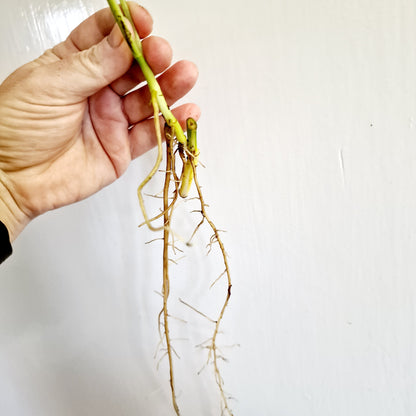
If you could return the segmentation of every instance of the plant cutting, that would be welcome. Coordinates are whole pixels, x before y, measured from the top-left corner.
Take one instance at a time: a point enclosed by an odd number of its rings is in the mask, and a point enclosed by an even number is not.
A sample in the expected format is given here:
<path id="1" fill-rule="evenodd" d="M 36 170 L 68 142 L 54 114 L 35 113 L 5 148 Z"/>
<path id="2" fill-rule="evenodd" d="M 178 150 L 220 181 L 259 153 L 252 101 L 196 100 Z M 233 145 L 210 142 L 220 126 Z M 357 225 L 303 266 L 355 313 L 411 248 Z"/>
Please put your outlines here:
<path id="1" fill-rule="evenodd" d="M 188 241 L 189 243 L 203 224 L 207 223 L 212 231 L 212 236 L 208 245 L 209 249 L 216 243 L 219 247 L 224 267 L 223 271 L 213 284 L 222 279 L 226 279 L 226 292 L 224 296 L 224 301 L 216 319 L 212 321 L 214 326 L 212 336 L 203 346 L 208 350 L 208 363 L 212 364 L 222 403 L 223 414 L 232 415 L 219 366 L 219 361 L 222 357 L 218 350 L 217 341 L 222 321 L 231 296 L 231 276 L 227 256 L 224 245 L 220 236 L 220 232 L 207 214 L 207 207 L 198 181 L 197 170 L 199 154 L 197 143 L 197 122 L 191 118 L 187 119 L 185 132 L 170 110 L 158 82 L 144 56 L 141 41 L 131 15 L 127 2 L 123 0 L 119 4 L 114 0 L 108 0 L 112 13 L 146 80 L 149 89 L 153 111 L 154 126 L 158 150 L 156 160 L 152 169 L 140 184 L 137 191 L 140 206 L 144 219 L 144 224 L 153 231 L 162 233 L 163 245 L 163 279 L 162 288 L 163 306 L 158 318 L 158 325 L 161 339 L 166 350 L 166 354 L 169 364 L 169 380 L 173 407 L 176 414 L 180 415 L 175 386 L 174 367 L 174 351 L 170 332 L 169 321 L 170 316 L 168 311 L 170 290 L 169 267 L 171 250 L 176 251 L 175 237 L 172 227 L 172 216 L 179 197 L 187 198 L 192 186 L 195 185 L 201 219 Z M 160 213 L 153 217 L 149 216 L 146 209 L 143 191 L 145 187 L 158 171 L 163 159 L 163 136 L 166 143 L 163 195 L 163 205 Z M 160 115 L 164 118 L 165 125 L 162 132 L 160 120 Z M 153 225 L 156 220 L 163 221 L 160 226 Z M 196 308 L 190 307 L 200 313 Z"/>

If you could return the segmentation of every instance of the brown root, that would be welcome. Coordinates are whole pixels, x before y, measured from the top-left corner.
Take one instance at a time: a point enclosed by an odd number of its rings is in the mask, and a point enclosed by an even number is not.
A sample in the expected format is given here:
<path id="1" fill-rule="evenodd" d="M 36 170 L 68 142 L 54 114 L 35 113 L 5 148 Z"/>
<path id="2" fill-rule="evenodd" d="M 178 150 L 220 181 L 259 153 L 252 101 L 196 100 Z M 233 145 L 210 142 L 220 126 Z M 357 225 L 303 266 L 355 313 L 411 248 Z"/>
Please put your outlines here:
<path id="1" fill-rule="evenodd" d="M 198 180 L 195 164 L 192 163 L 194 174 L 194 181 L 199 198 L 201 210 L 202 219 L 207 221 L 213 232 L 213 235 L 208 246 L 210 251 L 210 249 L 214 243 L 219 245 L 225 269 L 218 279 L 212 284 L 214 284 L 223 277 L 226 276 L 227 280 L 227 291 L 224 302 L 217 319 L 215 322 L 214 332 L 209 346 L 208 363 L 211 361 L 213 365 L 215 377 L 221 395 L 224 414 L 233 415 L 228 403 L 228 398 L 224 389 L 224 382 L 221 376 L 218 364 L 218 360 L 222 357 L 218 354 L 217 339 L 221 323 L 230 300 L 232 285 L 227 253 L 226 253 L 224 245 L 219 234 L 220 232 L 212 221 L 208 216 L 206 210 L 206 206 Z M 199 228 L 203 221 L 196 227 Z"/>
<path id="2" fill-rule="evenodd" d="M 172 151 L 173 139 L 173 134 L 171 129 L 165 127 L 166 145 L 166 166 L 165 181 L 163 195 L 163 220 L 164 218 L 163 235 L 164 246 L 163 249 L 163 288 L 162 292 L 163 296 L 163 318 L 164 332 L 166 343 L 167 354 L 169 363 L 170 384 L 172 400 L 172 404 L 177 415 L 179 416 L 180 413 L 176 398 L 175 384 L 174 379 L 173 362 L 172 351 L 174 351 L 172 347 L 169 330 L 169 326 L 168 301 L 170 289 L 169 272 L 169 241 L 171 216 L 172 208 L 169 211 L 169 190 L 171 178 Z"/>
<path id="3" fill-rule="evenodd" d="M 212 319 L 205 314 L 181 299 L 179 301 L 206 319 L 214 325 L 214 330 L 212 336 L 199 346 L 208 350 L 208 356 L 206 365 L 211 364 L 214 369 L 214 376 L 220 393 L 222 406 L 222 415 L 234 416 L 228 404 L 229 398 L 224 389 L 224 381 L 219 370 L 219 361 L 226 361 L 224 356 L 218 347 L 217 341 L 222 321 L 231 296 L 231 280 L 227 254 L 224 245 L 220 236 L 221 230 L 217 229 L 215 225 L 207 214 L 206 207 L 198 179 L 193 155 L 183 148 L 175 139 L 172 128 L 165 126 L 166 151 L 166 167 L 164 171 L 165 177 L 163 191 L 163 207 L 161 213 L 150 219 L 144 211 L 145 223 L 153 230 L 163 230 L 163 284 L 162 288 L 163 306 L 158 316 L 158 328 L 160 339 L 156 354 L 161 356 L 157 363 L 157 367 L 163 359 L 167 357 L 169 365 L 169 379 L 173 406 L 176 415 L 180 415 L 175 387 L 174 368 L 173 358 L 177 354 L 172 344 L 169 324 L 171 316 L 168 311 L 168 302 L 170 293 L 169 264 L 177 262 L 170 257 L 170 252 L 174 255 L 183 251 L 176 245 L 175 236 L 171 226 L 173 214 L 180 190 L 182 178 L 178 177 L 176 173 L 175 158 L 178 153 L 182 163 L 187 155 L 186 161 L 191 163 L 192 169 L 192 176 L 195 184 L 200 207 L 197 211 L 202 218 L 195 228 L 190 238 L 185 244 L 189 246 L 198 231 L 204 223 L 208 224 L 213 233 L 207 246 L 208 254 L 215 244 L 219 247 L 224 265 L 224 269 L 211 285 L 210 288 L 222 279 L 226 279 L 227 289 L 223 303 L 217 319 Z M 163 225 L 158 228 L 151 225 L 152 221 L 163 218 Z M 141 202 L 142 211 L 145 205 Z"/>

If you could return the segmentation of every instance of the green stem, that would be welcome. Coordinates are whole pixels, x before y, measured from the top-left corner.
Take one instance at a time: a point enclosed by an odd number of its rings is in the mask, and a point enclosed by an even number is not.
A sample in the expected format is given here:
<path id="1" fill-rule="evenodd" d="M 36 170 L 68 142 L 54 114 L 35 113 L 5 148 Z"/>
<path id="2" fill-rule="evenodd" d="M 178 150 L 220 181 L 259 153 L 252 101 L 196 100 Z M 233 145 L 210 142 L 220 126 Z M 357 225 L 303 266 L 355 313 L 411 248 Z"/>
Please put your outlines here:
<path id="1" fill-rule="evenodd" d="M 137 61 L 148 84 L 149 89 L 152 95 L 156 95 L 159 108 L 168 126 L 172 128 L 178 141 L 186 146 L 186 137 L 178 121 L 170 110 L 157 80 L 151 69 L 145 59 L 143 54 L 141 41 L 136 29 L 127 4 L 125 0 L 121 0 L 121 8 L 115 0 L 107 0 L 114 17 L 122 33 L 132 52 L 133 57 Z"/>

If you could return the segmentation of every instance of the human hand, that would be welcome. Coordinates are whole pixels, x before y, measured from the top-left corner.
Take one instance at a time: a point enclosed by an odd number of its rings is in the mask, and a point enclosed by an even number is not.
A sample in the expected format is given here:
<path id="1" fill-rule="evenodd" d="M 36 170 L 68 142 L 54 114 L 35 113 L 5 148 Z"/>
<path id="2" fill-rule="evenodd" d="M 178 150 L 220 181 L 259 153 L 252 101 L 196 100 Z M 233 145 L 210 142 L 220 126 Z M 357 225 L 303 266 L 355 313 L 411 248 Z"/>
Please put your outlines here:
<path id="1" fill-rule="evenodd" d="M 40 57 L 18 69 L 0 85 L 0 220 L 6 225 L 12 242 L 30 220 L 45 212 L 83 199 L 116 180 L 127 168 L 131 161 L 156 145 L 152 118 L 153 111 L 146 86 L 132 92 L 127 93 L 144 79 L 138 67 L 132 63 L 131 53 L 120 32 L 109 9 L 103 9 L 87 19 L 76 28 L 65 41 L 46 52 Z M 189 91 L 196 82 L 197 72 L 195 65 L 187 61 L 178 62 L 167 70 L 171 60 L 171 48 L 165 40 L 152 36 L 143 40 L 144 55 L 156 75 L 165 71 L 158 80 L 170 106 Z M 129 3 L 134 21 L 142 38 L 148 36 L 152 29 L 152 18 L 145 9 L 134 3 Z M 172 111 L 183 126 L 187 117 L 199 118 L 199 108 L 192 104 L 185 104 Z"/>

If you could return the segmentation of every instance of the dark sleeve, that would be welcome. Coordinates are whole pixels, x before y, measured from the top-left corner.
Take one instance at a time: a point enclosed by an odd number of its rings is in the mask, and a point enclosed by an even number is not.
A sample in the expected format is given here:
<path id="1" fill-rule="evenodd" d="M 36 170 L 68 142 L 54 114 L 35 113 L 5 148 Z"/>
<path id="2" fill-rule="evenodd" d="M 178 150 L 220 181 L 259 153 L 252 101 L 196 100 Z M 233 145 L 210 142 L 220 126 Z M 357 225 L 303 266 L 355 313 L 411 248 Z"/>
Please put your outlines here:
<path id="1" fill-rule="evenodd" d="M 0 263 L 1 263 L 9 257 L 12 253 L 12 247 L 10 242 L 9 235 L 8 231 L 5 225 L 0 221 Z"/>

